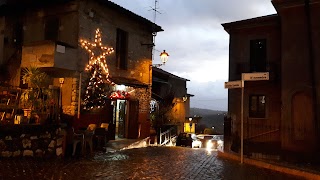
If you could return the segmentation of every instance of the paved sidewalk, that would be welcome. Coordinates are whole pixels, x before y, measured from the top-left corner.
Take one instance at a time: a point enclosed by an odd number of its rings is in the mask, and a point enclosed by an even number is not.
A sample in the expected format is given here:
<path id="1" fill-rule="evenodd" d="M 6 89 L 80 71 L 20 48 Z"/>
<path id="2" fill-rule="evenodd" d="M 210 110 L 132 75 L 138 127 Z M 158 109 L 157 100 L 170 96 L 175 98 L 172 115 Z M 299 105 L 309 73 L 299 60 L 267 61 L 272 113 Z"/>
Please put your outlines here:
<path id="1" fill-rule="evenodd" d="M 292 175 L 308 179 L 312 179 L 316 180 L 320 179 L 320 172 L 315 171 L 311 169 L 298 167 L 296 166 L 283 163 L 279 162 L 266 162 L 262 160 L 258 160 L 244 157 L 243 160 L 244 164 L 248 164 L 267 169 Z M 220 150 L 218 152 L 218 157 L 222 157 L 234 160 L 240 162 L 240 157 L 238 154 L 231 152 L 227 152 Z"/>
<path id="2" fill-rule="evenodd" d="M 240 165 L 238 162 L 224 158 L 219 158 L 216 151 L 208 151 L 203 148 L 196 149 L 187 147 L 149 147 L 145 148 L 137 148 L 117 151 L 111 153 L 97 152 L 95 155 L 86 157 L 79 157 L 64 159 L 56 159 L 48 160 L 31 158 L 11 159 L 0 159 L 0 179 L 7 180 L 20 180 L 24 179 L 33 180 L 80 180 L 139 180 L 143 179 L 166 180 L 255 180 L 302 180 L 303 178 L 299 178 L 286 174 L 262 168 L 255 167 L 247 164 Z M 121 143 L 125 144 L 131 141 L 122 141 Z"/>
<path id="3" fill-rule="evenodd" d="M 141 139 L 131 139 L 121 138 L 117 138 L 114 140 L 110 140 L 106 145 L 106 152 L 113 152 L 121 150 L 135 148 L 146 147 L 148 146 L 148 142 L 149 138 Z"/>

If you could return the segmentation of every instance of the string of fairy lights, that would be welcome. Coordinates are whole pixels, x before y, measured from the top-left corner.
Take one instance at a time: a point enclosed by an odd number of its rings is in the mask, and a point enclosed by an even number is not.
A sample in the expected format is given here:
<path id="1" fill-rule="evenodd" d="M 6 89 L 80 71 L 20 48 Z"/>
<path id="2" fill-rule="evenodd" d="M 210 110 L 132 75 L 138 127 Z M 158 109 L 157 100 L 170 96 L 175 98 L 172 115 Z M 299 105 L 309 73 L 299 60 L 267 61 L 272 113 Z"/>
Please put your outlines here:
<path id="1" fill-rule="evenodd" d="M 95 34 L 95 39 L 93 43 L 83 39 L 80 40 L 81 47 L 85 49 L 89 53 L 90 57 L 89 62 L 86 67 L 85 70 L 91 73 L 91 76 L 85 93 L 84 102 L 83 100 L 84 105 L 84 109 L 92 109 L 95 107 L 100 108 L 104 106 L 105 100 L 107 96 L 105 92 L 105 84 L 114 84 L 109 77 L 109 71 L 108 66 L 106 60 L 106 56 L 114 52 L 114 49 L 111 47 L 107 47 L 102 45 L 101 37 L 101 33 L 100 29 L 96 29 Z"/>
<path id="2" fill-rule="evenodd" d="M 105 56 L 110 54 L 114 52 L 114 49 L 111 47 L 102 46 L 101 37 L 101 33 L 100 29 L 97 29 L 95 33 L 95 39 L 94 43 L 91 43 L 85 40 L 81 39 L 80 41 L 81 45 L 90 55 L 90 59 L 88 64 L 86 68 L 86 72 L 87 71 L 91 70 L 94 66 L 94 65 L 98 65 L 102 68 L 103 72 L 107 78 L 108 82 L 112 83 L 111 82 L 109 78 L 109 72 Z M 100 49 L 101 51 L 100 55 L 96 57 L 93 49 Z"/>

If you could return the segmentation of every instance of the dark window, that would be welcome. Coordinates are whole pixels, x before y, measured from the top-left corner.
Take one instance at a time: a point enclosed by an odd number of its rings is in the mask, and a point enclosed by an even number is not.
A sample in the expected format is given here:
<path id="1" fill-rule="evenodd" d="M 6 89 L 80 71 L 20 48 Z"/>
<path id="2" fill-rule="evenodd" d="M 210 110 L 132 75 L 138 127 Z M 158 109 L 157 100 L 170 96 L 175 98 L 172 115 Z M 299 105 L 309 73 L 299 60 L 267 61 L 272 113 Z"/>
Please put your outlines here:
<path id="1" fill-rule="evenodd" d="M 256 118 L 265 118 L 266 113 L 264 112 L 266 111 L 265 109 L 266 99 L 264 95 L 252 95 L 250 96 L 249 109 L 249 117 Z"/>
<path id="2" fill-rule="evenodd" d="M 4 44 L 8 44 L 9 42 L 9 38 L 8 37 L 4 37 Z"/>
<path id="3" fill-rule="evenodd" d="M 58 39 L 59 29 L 59 18 L 57 17 L 49 17 L 51 18 L 47 18 L 45 22 L 45 39 L 48 40 L 52 40 L 56 41 Z"/>
<path id="4" fill-rule="evenodd" d="M 117 35 L 116 50 L 117 68 L 126 70 L 128 65 L 128 59 L 127 61 L 128 55 L 128 34 L 127 32 L 120 29 L 117 29 Z"/>
<path id="5" fill-rule="evenodd" d="M 250 43 L 250 71 L 253 72 L 265 72 L 266 70 L 266 39 L 259 39 L 255 40 L 251 40 Z"/>
<path id="6" fill-rule="evenodd" d="M 13 40 L 16 45 L 21 45 L 23 41 L 23 27 L 21 23 L 19 23 L 15 25 L 14 38 Z"/>

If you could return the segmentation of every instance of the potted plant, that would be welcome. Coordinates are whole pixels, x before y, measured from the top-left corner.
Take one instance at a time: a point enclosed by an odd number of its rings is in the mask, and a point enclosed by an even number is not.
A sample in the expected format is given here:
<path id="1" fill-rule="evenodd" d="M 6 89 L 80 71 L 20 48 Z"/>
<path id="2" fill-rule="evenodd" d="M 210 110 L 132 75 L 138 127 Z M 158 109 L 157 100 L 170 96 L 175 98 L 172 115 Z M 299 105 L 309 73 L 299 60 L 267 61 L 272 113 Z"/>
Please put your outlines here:
<path id="1" fill-rule="evenodd" d="M 22 77 L 23 83 L 28 85 L 28 89 L 24 90 L 21 96 L 21 104 L 25 111 L 28 111 L 29 118 L 34 119 L 35 124 L 36 123 L 44 122 L 47 118 L 48 114 L 48 104 L 50 103 L 51 97 L 52 96 L 51 91 L 47 88 L 49 85 L 50 79 L 48 75 L 44 72 L 42 72 L 39 68 L 31 66 L 30 67 L 24 68 L 23 67 L 22 73 Z"/>

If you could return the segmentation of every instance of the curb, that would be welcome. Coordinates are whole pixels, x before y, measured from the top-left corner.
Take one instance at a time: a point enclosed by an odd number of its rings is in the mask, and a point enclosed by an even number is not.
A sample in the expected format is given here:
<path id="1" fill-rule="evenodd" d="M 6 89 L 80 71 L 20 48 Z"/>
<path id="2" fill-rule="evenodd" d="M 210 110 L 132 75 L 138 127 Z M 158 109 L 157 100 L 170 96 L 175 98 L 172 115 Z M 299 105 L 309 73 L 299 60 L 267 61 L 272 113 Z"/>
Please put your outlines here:
<path id="1" fill-rule="evenodd" d="M 147 138 L 139 140 L 135 142 L 134 142 L 131 144 L 120 149 L 121 150 L 131 149 L 136 148 L 147 147 L 148 145 L 149 137 L 147 137 Z"/>
<path id="2" fill-rule="evenodd" d="M 273 164 L 267 163 L 262 161 L 246 158 L 244 156 L 243 161 L 244 163 L 262 168 L 268 169 L 279 172 L 289 174 L 295 176 L 304 178 L 312 180 L 316 180 L 320 179 L 320 175 L 300 170 L 294 169 L 289 168 Z M 234 160 L 240 162 L 240 156 L 236 154 L 229 153 L 220 151 L 218 151 L 218 157 L 221 157 Z"/>

